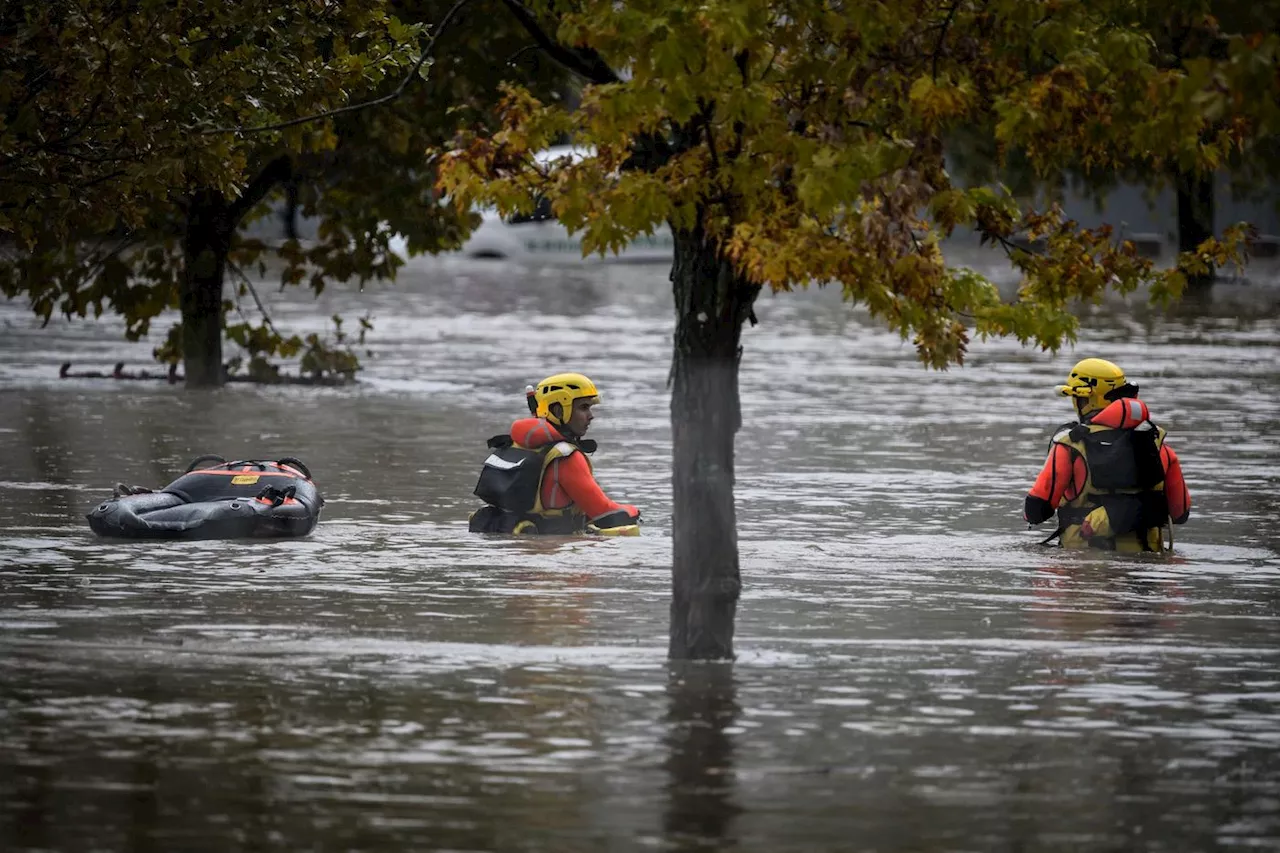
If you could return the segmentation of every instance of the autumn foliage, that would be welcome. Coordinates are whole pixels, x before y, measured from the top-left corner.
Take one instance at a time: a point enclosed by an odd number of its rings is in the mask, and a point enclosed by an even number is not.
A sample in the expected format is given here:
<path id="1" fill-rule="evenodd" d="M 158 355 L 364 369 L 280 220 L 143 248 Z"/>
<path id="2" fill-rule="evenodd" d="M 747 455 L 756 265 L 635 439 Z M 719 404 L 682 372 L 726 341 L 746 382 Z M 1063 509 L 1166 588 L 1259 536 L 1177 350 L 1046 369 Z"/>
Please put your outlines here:
<path id="1" fill-rule="evenodd" d="M 748 280 L 779 291 L 812 283 L 840 286 L 845 296 L 915 341 L 922 359 L 935 367 L 963 360 L 971 336 L 1006 335 L 1054 349 L 1075 332 L 1070 302 L 1148 285 L 1155 299 L 1174 297 L 1205 264 L 1241 261 L 1248 229 L 1234 226 L 1162 270 L 1108 230 L 1081 230 L 1054 208 L 1031 210 L 1000 186 L 961 186 L 948 174 L 944 140 L 957 127 L 992 127 L 1000 151 L 1017 151 L 1045 173 L 1070 163 L 1097 169 L 1143 163 L 1209 173 L 1280 127 L 1275 33 L 1223 33 L 1223 58 L 1198 61 L 1181 71 L 1164 67 L 1146 22 L 1160 11 L 1153 2 L 1147 16 L 1134 14 L 1134 3 L 923 0 L 898 4 L 743 0 L 531 4 L 543 26 L 564 46 L 616 70 L 614 80 L 596 76 L 576 112 L 541 102 L 515 86 L 507 91 L 500 133 L 461 137 L 440 184 L 459 199 L 527 209 L 535 194 L 549 197 L 561 222 L 584 233 L 584 251 L 609 252 L 666 221 L 677 229 L 699 226 Z M 958 229 L 971 229 L 1006 250 L 1023 280 L 1016 299 L 1002 301 L 995 287 L 970 270 L 947 268 L 939 242 Z M 530 154 L 566 136 L 596 156 L 548 165 L 533 162 Z"/>
<path id="2" fill-rule="evenodd" d="M 959 132 L 989 134 L 998 158 L 1016 154 L 1042 177 L 1071 168 L 1177 168 L 1180 175 L 1202 176 L 1272 138 L 1278 126 L 1277 36 L 1272 32 L 1221 33 L 1217 57 L 1173 67 L 1162 54 L 1152 26 L 1171 13 L 1205 15 L 1188 4 L 1116 0 L 910 0 L 901 3 L 768 0 L 544 0 L 528 4 L 502 0 L 550 55 L 587 81 L 578 110 L 547 103 L 518 86 L 507 87 L 498 132 L 460 134 L 442 160 L 440 187 L 456 200 L 523 212 L 545 197 L 565 226 L 582 232 L 584 252 L 609 252 L 665 223 L 672 229 L 676 251 L 671 275 L 676 316 L 672 363 L 673 581 L 669 654 L 672 658 L 731 659 L 740 580 L 734 499 L 734 435 L 741 424 L 738 391 L 741 329 L 760 290 L 829 285 L 914 343 L 923 362 L 936 368 L 963 361 L 972 338 L 1003 334 L 1052 350 L 1076 335 L 1075 302 L 1147 286 L 1154 299 L 1169 299 L 1212 265 L 1242 260 L 1249 229 L 1243 223 L 1202 241 L 1168 268 L 1158 268 L 1109 228 L 1082 229 L 1053 206 L 1037 210 L 999 184 L 963 185 L 948 171 L 947 141 Z M 974 270 L 947 266 L 942 241 L 963 229 L 1006 253 L 1021 282 L 1011 299 Z M 581 153 L 549 162 L 535 153 L 567 138 Z"/>

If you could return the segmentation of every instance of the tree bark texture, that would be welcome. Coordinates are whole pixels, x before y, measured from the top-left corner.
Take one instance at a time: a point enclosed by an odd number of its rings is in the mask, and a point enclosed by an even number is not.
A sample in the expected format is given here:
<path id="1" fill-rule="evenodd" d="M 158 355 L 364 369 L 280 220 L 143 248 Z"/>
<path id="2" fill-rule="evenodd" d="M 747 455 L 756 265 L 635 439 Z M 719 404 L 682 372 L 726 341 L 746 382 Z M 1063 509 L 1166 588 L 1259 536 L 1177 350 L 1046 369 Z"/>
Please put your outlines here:
<path id="1" fill-rule="evenodd" d="M 232 218 L 231 207 L 219 192 L 209 189 L 195 191 L 190 201 L 183 244 L 185 266 L 179 294 L 182 328 L 182 348 L 186 386 L 191 387 L 220 386 L 224 380 L 222 361 L 222 299 L 225 268 L 236 223 Z"/>
<path id="2" fill-rule="evenodd" d="M 1176 181 L 1179 252 L 1192 252 L 1205 240 L 1215 235 L 1215 183 L 1213 174 L 1202 175 L 1179 173 Z M 1212 269 L 1207 275 L 1192 277 L 1188 282 L 1191 287 L 1206 287 L 1214 283 L 1215 273 Z"/>
<path id="3" fill-rule="evenodd" d="M 280 155 L 263 165 L 237 199 L 229 200 L 216 190 L 205 188 L 196 190 L 189 200 L 183 245 L 185 266 L 179 296 L 182 324 L 182 347 L 186 386 L 191 387 L 220 386 L 225 380 L 222 358 L 223 320 L 222 305 L 223 286 L 228 257 L 236 231 L 244 217 L 277 186 L 294 178 L 293 164 L 289 155 Z"/>
<path id="4" fill-rule="evenodd" d="M 741 331 L 760 289 L 739 276 L 699 229 L 675 232 L 675 256 L 671 275 L 677 316 L 673 351 L 671 412 L 673 440 L 673 576 L 669 654 L 672 659 L 718 660 L 732 658 L 734 625 L 740 582 L 734 498 L 734 440 L 741 423 L 738 383 Z"/>

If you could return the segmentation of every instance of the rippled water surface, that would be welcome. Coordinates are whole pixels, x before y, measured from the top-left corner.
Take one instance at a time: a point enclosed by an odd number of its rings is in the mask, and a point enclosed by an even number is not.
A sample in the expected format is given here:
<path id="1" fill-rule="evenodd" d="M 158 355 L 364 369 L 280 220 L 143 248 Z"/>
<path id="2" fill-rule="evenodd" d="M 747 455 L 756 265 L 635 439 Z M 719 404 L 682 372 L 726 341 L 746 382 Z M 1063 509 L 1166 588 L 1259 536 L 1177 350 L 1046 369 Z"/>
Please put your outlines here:
<path id="1" fill-rule="evenodd" d="M 1279 315 L 1267 288 L 1239 286 L 1168 316 L 1128 309 L 1092 317 L 1077 349 L 1055 357 L 1001 342 L 977 344 L 967 367 L 934 374 L 917 366 L 912 349 L 823 291 L 763 297 L 745 341 L 737 491 L 744 585 L 735 664 L 671 669 L 664 659 L 670 568 L 669 289 L 662 268 L 617 266 L 574 271 L 416 261 L 395 286 L 270 299 L 278 325 L 318 330 L 330 313 L 372 313 L 376 328 L 362 383 L 346 390 L 231 386 L 204 393 L 158 383 L 56 379 L 58 363 L 145 365 L 151 345 L 122 343 L 116 324 L 35 324 L 19 303 L 0 304 L 0 850 L 358 849 L 537 851 L 655 850 L 1190 850 L 1280 847 L 1280 513 L 1275 435 L 1280 427 Z M 1195 507 L 1171 558 L 1066 553 L 1040 547 L 1018 516 L 1051 432 L 1071 411 L 1051 390 L 1077 357 L 1112 358 L 1127 369 L 1183 459 Z M 485 440 L 523 412 L 523 385 L 563 368 L 586 371 L 603 387 L 596 471 L 612 496 L 642 506 L 649 525 L 638 539 L 513 541 L 469 536 L 464 523 Z M 230 457 L 296 455 L 308 462 L 329 502 L 311 538 L 286 543 L 109 543 L 91 535 L 82 516 L 119 481 L 159 486 L 207 451 Z"/>

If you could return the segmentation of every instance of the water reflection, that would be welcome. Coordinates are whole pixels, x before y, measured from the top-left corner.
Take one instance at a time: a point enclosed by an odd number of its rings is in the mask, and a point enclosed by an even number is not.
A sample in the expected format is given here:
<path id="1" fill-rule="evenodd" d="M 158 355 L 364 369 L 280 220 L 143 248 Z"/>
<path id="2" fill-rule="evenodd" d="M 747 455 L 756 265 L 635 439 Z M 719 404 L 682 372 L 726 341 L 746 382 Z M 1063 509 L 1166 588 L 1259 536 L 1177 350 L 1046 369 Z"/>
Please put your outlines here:
<path id="1" fill-rule="evenodd" d="M 33 490 L 31 496 L 41 503 L 46 518 L 60 519 L 73 504 L 73 492 L 58 485 L 74 482 L 70 469 L 71 450 L 65 440 L 64 413 L 54 411 L 46 400 L 36 399 L 23 408 L 26 416 L 22 427 L 26 446 L 29 450 L 32 463 L 40 482 L 51 485 L 46 488 Z"/>
<path id="2" fill-rule="evenodd" d="M 1079 561 L 1051 560 L 1037 570 L 1033 583 L 1035 601 L 1026 611 L 1031 625 L 1056 635 L 1080 639 L 1093 635 L 1152 639 L 1180 632 L 1187 598 L 1176 579 L 1176 570 L 1188 562 L 1177 556 L 1154 556 L 1136 555 L 1129 560 Z M 1153 572 L 1155 577 L 1146 576 L 1144 572 Z"/>
<path id="3" fill-rule="evenodd" d="M 734 819 L 743 811 L 735 801 L 734 728 L 739 712 L 732 664 L 675 664 L 669 670 L 666 758 L 668 800 L 663 823 L 670 849 L 684 851 L 733 850 L 738 848 L 733 830 Z"/>
<path id="4" fill-rule="evenodd" d="M 1279 315 L 1273 302 L 1237 311 L 1221 300 L 1185 316 L 1122 308 L 1088 314 L 1077 351 L 1050 356 L 1001 341 L 975 343 L 968 366 L 942 374 L 921 370 L 911 347 L 824 291 L 764 297 L 745 337 L 737 494 L 743 582 L 735 665 L 668 670 L 664 657 L 670 589 L 669 283 L 663 270 L 622 268 L 551 272 L 447 262 L 414 265 L 394 288 L 328 289 L 320 301 L 263 287 L 278 326 L 322 332 L 330 313 L 374 314 L 376 332 L 363 383 L 346 389 L 230 388 L 204 393 L 158 384 L 56 380 L 58 363 L 145 363 L 152 343 L 122 344 L 116 327 L 31 323 L 19 305 L 0 305 L 0 849 L 373 849 L 547 851 L 879 849 L 1165 850 L 1280 846 L 1280 680 L 1280 503 Z M 1043 460 L 1049 430 L 1070 414 L 1051 389 L 1081 355 L 1105 354 L 1132 372 L 1181 455 L 1197 506 L 1170 559 L 1063 553 L 1034 545 L 1047 531 L 1020 529 L 1020 499 Z M 628 539 L 485 539 L 465 532 L 485 439 L 523 413 L 525 384 L 570 363 L 605 386 L 597 469 L 608 493 L 645 507 L 645 535 Z M 118 481 L 163 484 L 199 452 L 302 457 L 330 500 L 314 536 L 289 543 L 106 543 L 89 536 L 82 515 Z"/>

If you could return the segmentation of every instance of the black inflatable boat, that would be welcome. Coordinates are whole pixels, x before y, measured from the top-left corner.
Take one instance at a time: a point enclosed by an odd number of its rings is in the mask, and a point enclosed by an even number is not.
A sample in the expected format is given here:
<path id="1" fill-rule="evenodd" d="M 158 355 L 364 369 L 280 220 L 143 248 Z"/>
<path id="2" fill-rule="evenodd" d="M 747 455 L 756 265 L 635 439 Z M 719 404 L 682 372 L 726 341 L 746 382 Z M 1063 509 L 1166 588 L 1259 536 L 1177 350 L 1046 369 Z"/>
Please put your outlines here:
<path id="1" fill-rule="evenodd" d="M 304 464 L 291 456 L 274 461 L 250 460 L 229 462 L 213 455 L 196 458 L 182 476 L 159 491 L 119 484 L 114 495 L 86 515 L 92 531 L 103 537 L 143 539 L 207 539 L 303 537 L 317 524 L 324 501 Z"/>

